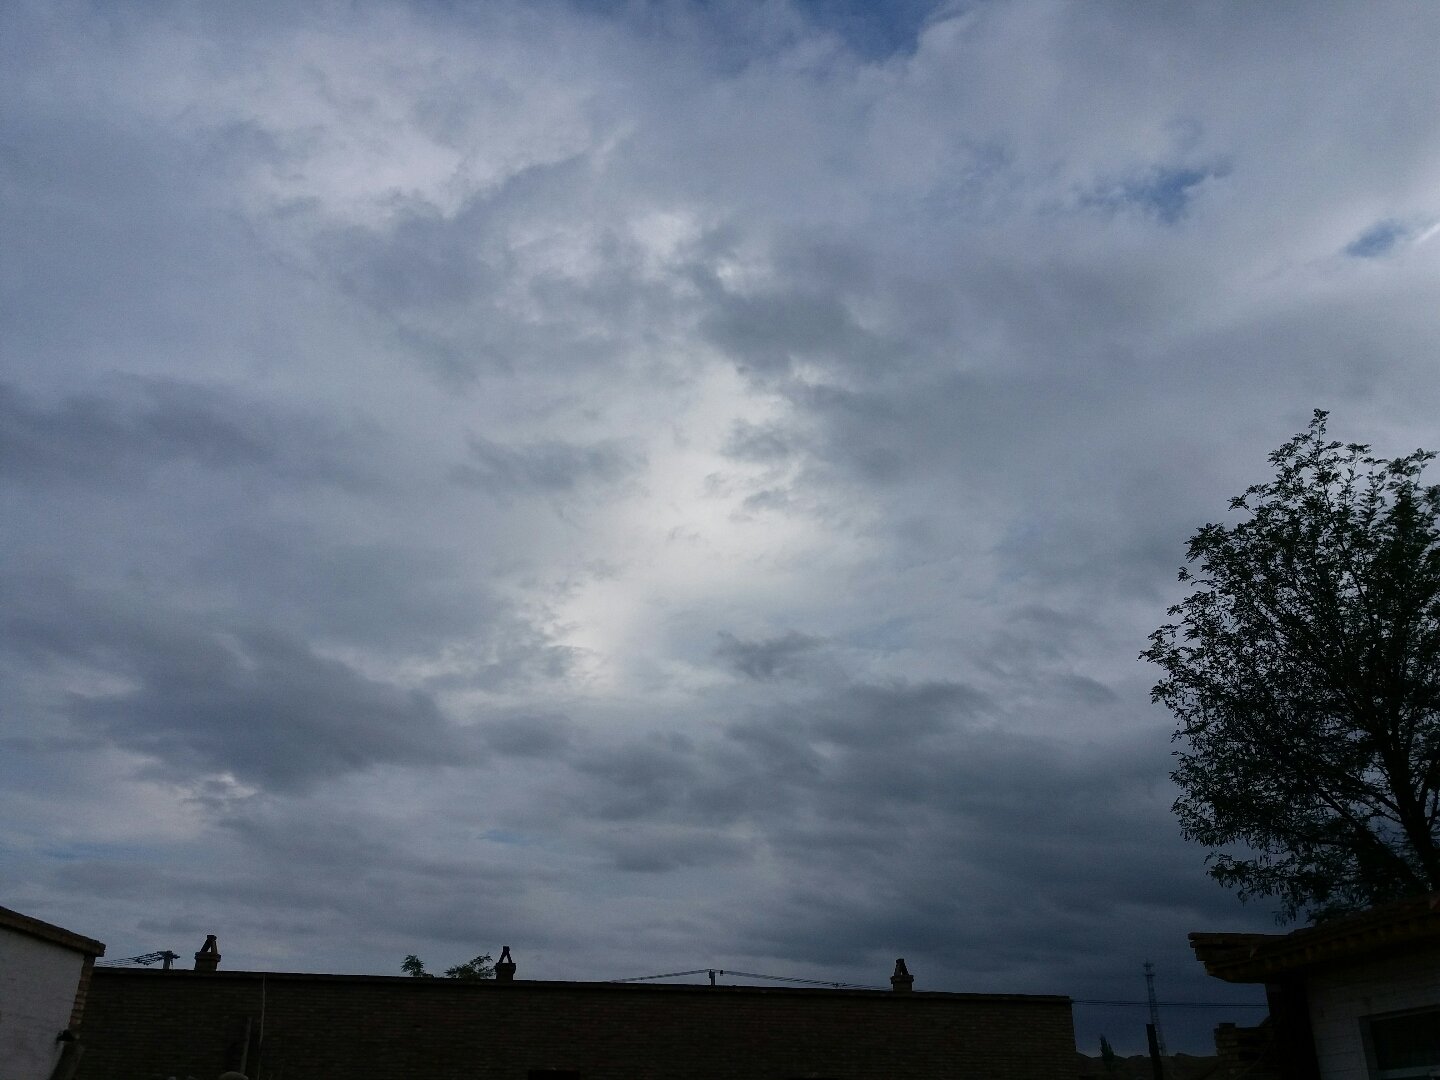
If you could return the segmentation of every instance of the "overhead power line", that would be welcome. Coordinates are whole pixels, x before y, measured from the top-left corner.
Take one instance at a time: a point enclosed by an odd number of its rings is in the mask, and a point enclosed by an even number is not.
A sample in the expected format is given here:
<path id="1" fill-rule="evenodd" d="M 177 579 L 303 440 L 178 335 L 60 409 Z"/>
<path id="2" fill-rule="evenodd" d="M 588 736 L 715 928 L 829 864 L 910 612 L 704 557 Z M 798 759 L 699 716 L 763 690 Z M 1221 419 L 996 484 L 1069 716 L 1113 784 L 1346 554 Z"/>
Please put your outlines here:
<path id="1" fill-rule="evenodd" d="M 613 983 L 629 983 L 695 975 L 708 975 L 713 986 L 717 976 L 726 975 L 780 982 L 819 986 L 840 989 L 858 989 L 879 990 L 888 988 L 872 985 L 772 975 L 717 968 L 706 968 L 676 972 L 609 980 Z"/>
<path id="2" fill-rule="evenodd" d="M 626 978 L 607 980 L 612 983 L 631 983 L 697 975 L 718 976 L 726 975 L 789 983 L 851 989 L 889 990 L 881 986 L 771 975 L 718 968 L 701 968 L 689 970 Z M 1269 1007 L 1265 1002 L 1254 1003 L 1206 1001 L 1158 1001 L 1157 1006 L 1164 1008 L 1255 1008 L 1264 1009 Z M 1073 1005 L 1132 1007 L 1149 1007 L 1149 999 L 1072 999 Z"/>
<path id="3" fill-rule="evenodd" d="M 1268 1008 L 1268 1003 L 1160 1001 L 1156 1005 L 1162 1008 Z M 1147 1000 L 1089 999 L 1072 999 L 1072 1004 L 1082 1005 L 1148 1007 L 1152 1004 Z"/>

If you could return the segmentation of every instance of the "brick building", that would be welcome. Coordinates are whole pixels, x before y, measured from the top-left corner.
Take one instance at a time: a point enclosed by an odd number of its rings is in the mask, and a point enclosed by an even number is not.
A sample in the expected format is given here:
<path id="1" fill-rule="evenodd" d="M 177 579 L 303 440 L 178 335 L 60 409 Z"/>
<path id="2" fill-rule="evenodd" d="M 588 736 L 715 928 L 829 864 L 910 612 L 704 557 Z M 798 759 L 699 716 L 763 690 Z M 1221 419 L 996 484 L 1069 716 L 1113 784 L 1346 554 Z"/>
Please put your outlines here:
<path id="1" fill-rule="evenodd" d="M 87 1018 L 82 1080 L 122 1080 L 189 1075 L 208 1080 L 231 1068 L 257 1080 L 328 1077 L 548 1080 L 800 1080 L 936 1080 L 978 1076 L 991 1080 L 1072 1080 L 1075 1070 L 1073 1027 L 1068 997 L 913 992 L 904 978 L 890 991 L 514 980 L 509 970 L 493 981 L 213 970 L 167 971 L 103 968 L 96 970 Z"/>

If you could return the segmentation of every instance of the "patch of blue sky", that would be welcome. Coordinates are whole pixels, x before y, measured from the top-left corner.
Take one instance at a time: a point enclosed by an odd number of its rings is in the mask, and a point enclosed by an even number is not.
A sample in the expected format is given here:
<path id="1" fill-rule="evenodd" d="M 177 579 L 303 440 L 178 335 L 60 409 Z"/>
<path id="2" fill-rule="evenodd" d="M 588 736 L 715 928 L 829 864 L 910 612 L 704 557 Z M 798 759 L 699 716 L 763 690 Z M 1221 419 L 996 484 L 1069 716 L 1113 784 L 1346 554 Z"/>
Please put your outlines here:
<path id="1" fill-rule="evenodd" d="M 159 856 L 156 847 L 127 844 L 93 843 L 80 842 L 56 846 L 50 846 L 39 849 L 38 854 L 45 858 L 61 862 L 115 862 L 156 861 Z"/>
<path id="2" fill-rule="evenodd" d="M 936 0 L 888 0 L 882 3 L 875 0 L 797 0 L 796 5 L 815 25 L 827 28 L 838 34 L 855 54 L 867 60 L 882 59 L 896 53 L 913 51 L 920 32 L 938 6 Z"/>
<path id="3" fill-rule="evenodd" d="M 1155 171 L 1143 179 L 1129 183 L 1122 190 L 1122 199 L 1146 208 L 1165 224 L 1175 224 L 1186 213 L 1199 185 L 1216 174 L 1211 170 L 1187 168 L 1163 169 Z"/>
<path id="4" fill-rule="evenodd" d="M 481 834 L 481 839 L 495 843 L 512 846 L 533 846 L 533 840 L 527 835 L 509 830 L 501 829 L 490 829 Z"/>
<path id="5" fill-rule="evenodd" d="M 1184 218 L 1200 188 L 1206 181 L 1222 177 L 1229 171 L 1223 166 L 1199 168 L 1193 167 L 1162 167 L 1154 168 L 1087 196 L 1083 200 L 1084 204 L 1116 210 L 1128 207 L 1138 208 L 1167 225 L 1175 224 Z"/>
<path id="6" fill-rule="evenodd" d="M 1409 229 L 1400 222 L 1390 219 L 1376 223 L 1345 247 L 1344 254 L 1359 258 L 1375 258 L 1385 255 L 1394 248 L 1396 244 L 1409 235 Z"/>
<path id="7" fill-rule="evenodd" d="M 742 0 L 696 0 L 671 6 L 657 0 L 568 0 L 576 10 L 606 19 L 614 19 L 653 33 L 675 33 L 680 26 L 704 27 L 715 59 L 722 69 L 743 67 L 757 49 L 762 53 L 787 42 L 765 39 L 763 28 L 776 26 L 761 16 L 763 10 Z M 857 57 L 868 61 L 881 60 L 897 53 L 913 51 L 920 32 L 942 2 L 937 0 L 791 0 L 790 8 L 811 28 L 835 33 Z"/>

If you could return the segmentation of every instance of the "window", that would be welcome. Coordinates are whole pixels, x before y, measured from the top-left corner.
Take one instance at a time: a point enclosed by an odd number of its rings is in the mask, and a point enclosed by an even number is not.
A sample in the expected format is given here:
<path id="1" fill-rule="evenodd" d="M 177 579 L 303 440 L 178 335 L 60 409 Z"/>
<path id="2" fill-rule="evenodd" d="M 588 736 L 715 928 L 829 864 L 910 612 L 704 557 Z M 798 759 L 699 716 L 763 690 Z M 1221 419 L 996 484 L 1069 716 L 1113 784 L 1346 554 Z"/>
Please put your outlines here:
<path id="1" fill-rule="evenodd" d="M 1401 1013 L 1363 1018 L 1362 1023 L 1371 1077 L 1375 1080 L 1422 1080 L 1440 1074 L 1440 1007 Z"/>

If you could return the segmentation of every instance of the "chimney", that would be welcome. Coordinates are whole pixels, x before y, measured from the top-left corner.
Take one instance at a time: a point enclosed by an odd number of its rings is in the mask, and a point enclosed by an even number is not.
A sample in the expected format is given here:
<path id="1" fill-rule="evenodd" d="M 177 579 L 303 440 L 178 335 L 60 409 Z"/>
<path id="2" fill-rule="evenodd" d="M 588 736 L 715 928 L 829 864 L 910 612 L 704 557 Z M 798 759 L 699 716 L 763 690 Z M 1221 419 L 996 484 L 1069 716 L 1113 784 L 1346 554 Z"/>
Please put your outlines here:
<path id="1" fill-rule="evenodd" d="M 221 959 L 221 955 L 216 944 L 216 935 L 207 935 L 204 945 L 200 950 L 194 954 L 194 970 L 198 972 L 213 972 L 217 970 Z"/>
<path id="2" fill-rule="evenodd" d="M 500 959 L 494 966 L 495 975 L 497 982 L 513 982 L 516 966 L 512 959 L 509 946 L 502 946 L 502 953 Z"/>
<path id="3" fill-rule="evenodd" d="M 895 970 L 890 980 L 893 992 L 910 992 L 913 988 L 913 976 L 908 972 L 904 958 L 897 958 L 895 966 Z"/>

